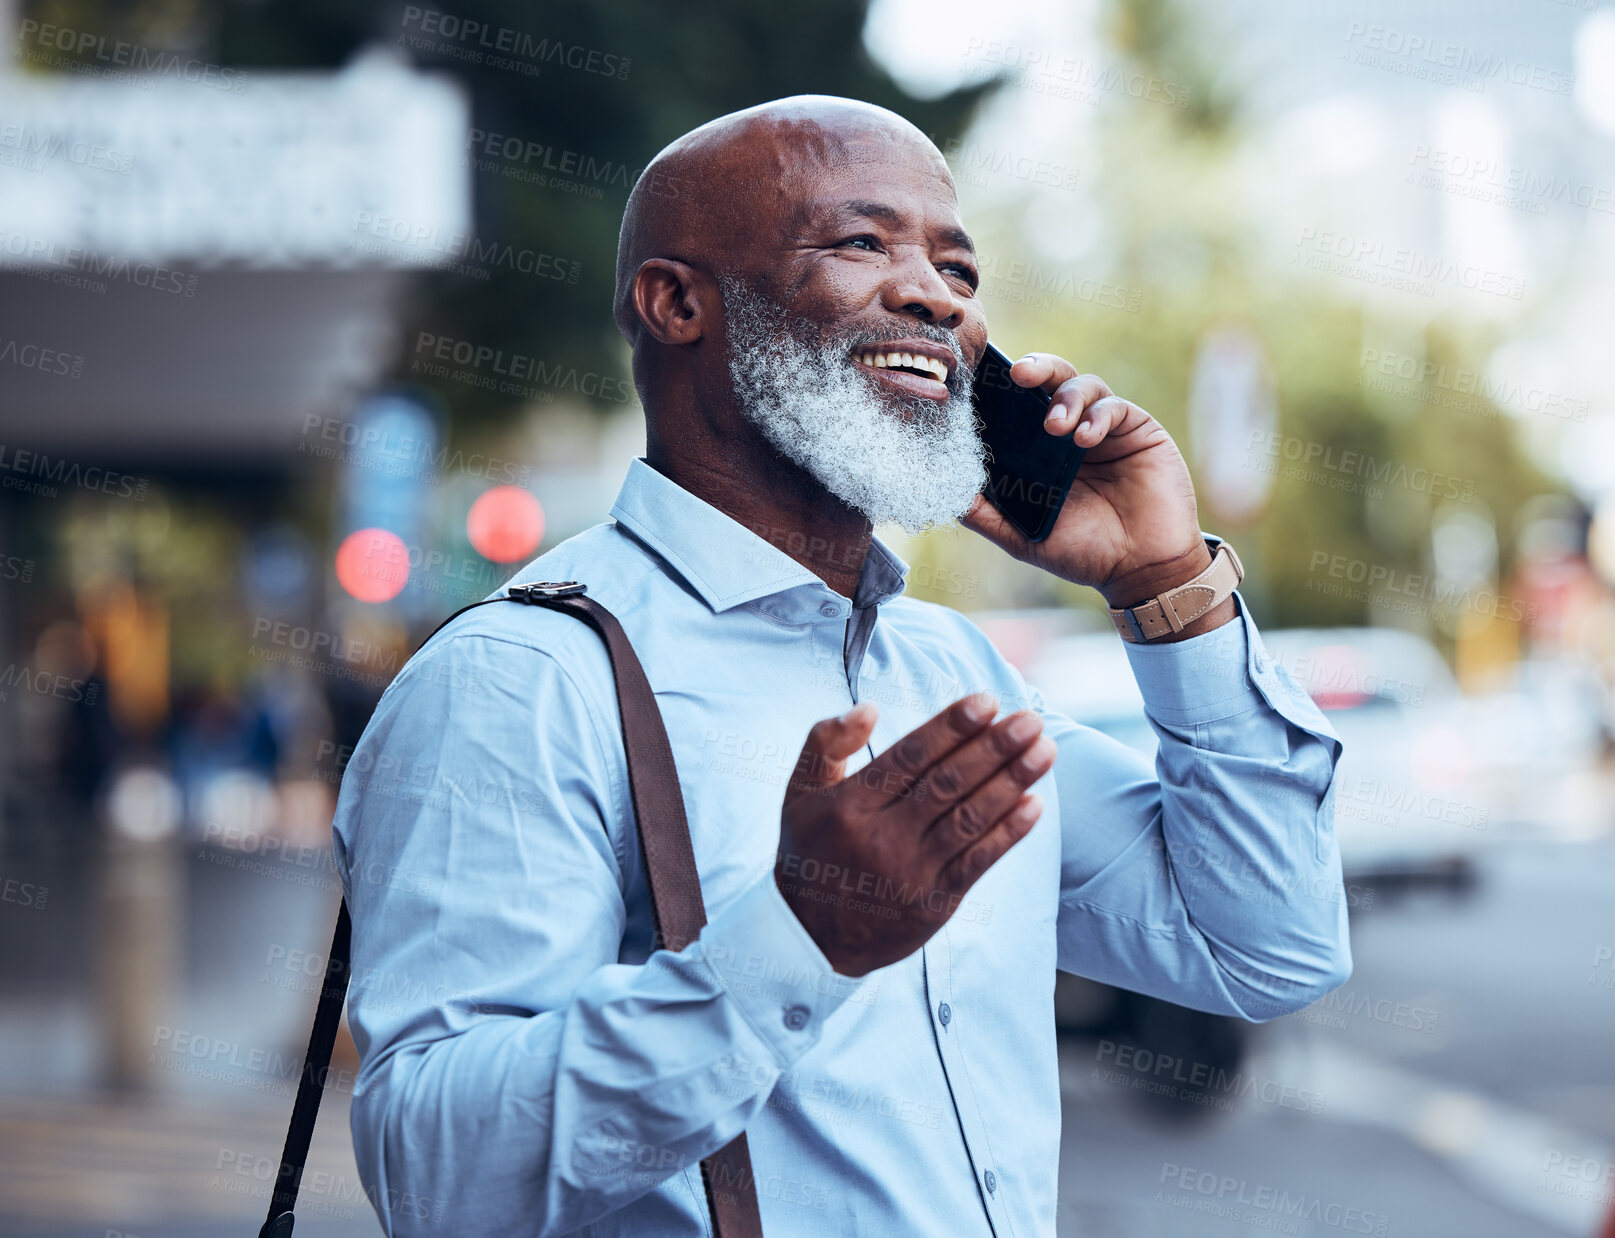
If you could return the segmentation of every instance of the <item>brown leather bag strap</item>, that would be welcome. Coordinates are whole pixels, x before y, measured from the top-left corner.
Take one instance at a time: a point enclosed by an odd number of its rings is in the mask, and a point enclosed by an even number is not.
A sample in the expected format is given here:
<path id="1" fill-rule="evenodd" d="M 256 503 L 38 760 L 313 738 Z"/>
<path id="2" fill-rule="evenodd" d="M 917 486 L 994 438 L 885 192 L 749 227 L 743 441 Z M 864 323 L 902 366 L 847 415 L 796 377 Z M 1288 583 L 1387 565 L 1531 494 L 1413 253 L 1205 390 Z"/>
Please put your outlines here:
<path id="1" fill-rule="evenodd" d="M 504 595 L 470 604 L 440 623 L 427 640 L 467 610 L 496 601 L 518 601 L 568 613 L 588 624 L 604 640 L 614 675 L 632 800 L 656 934 L 655 947 L 679 951 L 696 938 L 707 920 L 676 765 L 655 696 L 628 638 L 610 610 L 584 595 L 586 586 L 574 581 L 514 584 Z M 349 918 L 345 900 L 339 910 L 338 922 L 275 1189 L 260 1238 L 290 1238 L 296 1198 L 317 1114 L 349 973 Z M 715 1238 L 763 1238 L 760 1214 L 746 1136 L 744 1132 L 700 1163 Z"/>
<path id="2" fill-rule="evenodd" d="M 614 674 L 631 793 L 658 946 L 677 952 L 696 939 L 707 921 L 675 759 L 654 694 L 627 636 L 614 614 L 579 590 L 575 593 L 554 592 L 576 582 L 541 582 L 536 585 L 517 585 L 508 590 L 512 597 L 572 613 L 593 628 L 604 640 Z M 733 1141 L 701 1161 L 702 1176 L 716 1238 L 762 1238 L 763 1232 L 748 1145 L 743 1130 Z"/>
<path id="3" fill-rule="evenodd" d="M 625 752 L 629 754 L 628 777 L 656 933 L 655 946 L 677 952 L 696 939 L 707 921 L 675 759 L 652 688 L 632 647 L 615 616 L 594 600 L 579 594 L 538 602 L 552 609 L 570 611 L 596 631 L 605 643 L 614 674 Z"/>

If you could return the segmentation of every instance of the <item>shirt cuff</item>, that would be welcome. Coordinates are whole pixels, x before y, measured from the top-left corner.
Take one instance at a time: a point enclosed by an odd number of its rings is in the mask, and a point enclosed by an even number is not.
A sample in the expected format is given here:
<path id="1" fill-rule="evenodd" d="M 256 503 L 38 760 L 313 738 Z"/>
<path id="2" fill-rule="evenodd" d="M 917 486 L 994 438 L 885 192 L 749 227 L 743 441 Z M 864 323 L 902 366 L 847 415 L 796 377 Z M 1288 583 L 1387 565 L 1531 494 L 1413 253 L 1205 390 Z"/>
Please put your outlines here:
<path id="1" fill-rule="evenodd" d="M 861 986 L 861 979 L 837 974 L 786 902 L 771 871 L 705 926 L 699 937 L 702 953 L 728 994 L 763 1040 L 771 1046 L 784 1069 L 819 1040 L 825 1020 Z"/>
<path id="2" fill-rule="evenodd" d="M 1257 671 L 1252 662 L 1252 651 L 1262 648 L 1242 598 L 1235 591 L 1237 617 L 1206 633 L 1181 641 L 1159 644 L 1126 642 L 1124 646 L 1149 716 L 1167 726 L 1190 726 L 1248 711 L 1262 702 L 1252 680 Z"/>
<path id="3" fill-rule="evenodd" d="M 1300 728 L 1332 741 L 1338 756 L 1338 736 L 1307 693 L 1267 651 L 1242 596 L 1235 591 L 1237 618 L 1210 631 L 1184 641 L 1155 645 L 1127 643 L 1125 647 L 1148 714 L 1163 726 L 1192 726 L 1243 713 L 1264 705 Z"/>

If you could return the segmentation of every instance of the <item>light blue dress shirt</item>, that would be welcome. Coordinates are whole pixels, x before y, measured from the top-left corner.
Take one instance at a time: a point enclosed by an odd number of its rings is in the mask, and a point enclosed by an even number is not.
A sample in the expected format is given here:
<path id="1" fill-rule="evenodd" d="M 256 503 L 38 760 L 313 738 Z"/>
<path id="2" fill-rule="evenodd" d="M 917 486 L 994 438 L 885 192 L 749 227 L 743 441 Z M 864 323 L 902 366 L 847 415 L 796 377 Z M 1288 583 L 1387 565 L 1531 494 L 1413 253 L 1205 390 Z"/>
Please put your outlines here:
<path id="1" fill-rule="evenodd" d="M 907 565 L 875 539 L 851 601 L 754 532 L 636 459 L 606 522 L 555 546 L 513 579 L 577 579 L 623 623 L 656 693 L 676 757 L 710 924 L 684 952 L 650 951 L 651 927 L 608 658 L 595 632 L 572 617 L 513 603 L 478 608 L 432 639 L 391 683 L 347 765 L 333 828 L 354 927 L 349 1020 L 363 1060 L 350 1116 L 360 1175 L 389 1234 L 697 1236 L 711 1232 L 698 1161 L 746 1130 L 768 1236 L 1054 1235 L 1061 1113 L 1052 998 L 1056 968 L 1211 1011 L 1265 1020 L 1303 1007 L 1346 980 L 1351 968 L 1331 790 L 1340 744 L 1310 699 L 1266 654 L 1241 600 L 1239 620 L 1180 644 L 1126 647 L 1161 747 L 1154 767 L 1126 746 L 1051 711 L 962 613 L 902 596 Z M 986 688 L 1006 710 L 1036 706 L 1059 750 L 1055 768 L 1035 786 L 1046 806 L 1035 828 L 987 872 L 924 948 L 859 980 L 837 975 L 784 901 L 772 878 L 784 786 L 811 724 L 868 700 L 880 706 L 872 743 L 850 772 L 959 697 Z"/>

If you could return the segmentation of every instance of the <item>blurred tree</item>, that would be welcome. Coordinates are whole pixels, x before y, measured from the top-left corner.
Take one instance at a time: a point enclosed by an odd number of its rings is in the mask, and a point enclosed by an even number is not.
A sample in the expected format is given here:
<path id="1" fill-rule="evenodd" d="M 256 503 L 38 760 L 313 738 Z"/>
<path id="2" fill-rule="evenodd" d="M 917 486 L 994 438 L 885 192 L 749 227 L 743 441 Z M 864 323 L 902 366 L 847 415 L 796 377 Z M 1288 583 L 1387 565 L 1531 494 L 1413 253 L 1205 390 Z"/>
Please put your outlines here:
<path id="1" fill-rule="evenodd" d="M 1243 529 L 1219 514 L 1199 484 L 1202 525 L 1235 541 L 1250 573 L 1246 589 L 1267 627 L 1375 623 L 1428 629 L 1428 618 L 1399 608 L 1407 596 L 1382 589 L 1367 602 L 1317 562 L 1320 552 L 1394 572 L 1398 581 L 1432 575 L 1432 521 L 1443 505 L 1455 503 L 1494 520 L 1504 549 L 1499 579 L 1508 579 L 1515 514 L 1532 496 L 1559 488 L 1528 461 L 1517 440 L 1532 431 L 1479 394 L 1457 399 L 1434 378 L 1376 385 L 1363 357 L 1367 314 L 1354 295 L 1285 262 L 1241 158 L 1254 125 L 1227 58 L 1182 0 L 1111 0 L 1106 22 L 1119 59 L 1140 73 L 1188 91 L 1188 106 L 1172 107 L 1117 90 L 1094 113 L 1090 159 L 1056 147 L 1042 157 L 1079 166 L 1085 198 L 1050 189 L 1024 193 L 1006 209 L 967 216 L 990 269 L 982 293 L 996 339 L 1066 355 L 1156 416 L 1193 461 L 1196 455 L 1186 409 L 1196 351 L 1209 329 L 1236 323 L 1261 341 L 1279 405 L 1280 451 L 1250 451 L 1251 485 L 1262 482 L 1257 467 L 1269 463 L 1277 473 L 1266 511 Z M 1000 555 L 973 537 L 943 531 L 916 545 L 910 557 L 927 568 L 942 560 L 991 585 L 979 592 L 997 604 L 1052 601 L 1098 609 L 1093 591 L 1060 585 L 1034 569 L 1006 569 Z M 1408 348 L 1454 373 L 1482 374 L 1499 335 L 1451 310 L 1420 326 L 1415 312 L 1407 315 Z M 1099 211 L 1101 241 L 1073 265 L 1047 255 L 1042 241 L 1052 211 Z M 1104 280 L 1128 293 L 1130 311 L 1070 294 L 1071 278 Z M 1450 647 L 1456 616 L 1437 606 L 1434 634 Z M 1284 455 L 1291 448 L 1334 463 L 1304 468 Z M 1001 278 L 1014 262 L 1030 272 L 1024 281 Z M 1026 296 L 1042 280 L 1050 295 Z M 950 602 L 940 589 L 922 595 Z"/>

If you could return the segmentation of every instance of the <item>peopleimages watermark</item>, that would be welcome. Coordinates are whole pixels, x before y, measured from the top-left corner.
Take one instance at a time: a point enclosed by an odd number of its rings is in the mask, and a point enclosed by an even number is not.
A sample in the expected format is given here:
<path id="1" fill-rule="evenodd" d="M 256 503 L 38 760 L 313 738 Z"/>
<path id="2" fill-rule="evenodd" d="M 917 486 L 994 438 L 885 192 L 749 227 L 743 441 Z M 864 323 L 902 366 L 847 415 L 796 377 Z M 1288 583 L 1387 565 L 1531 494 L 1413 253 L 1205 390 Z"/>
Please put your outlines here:
<path id="1" fill-rule="evenodd" d="M 556 146 L 548 142 L 473 127 L 468 133 L 464 165 L 477 171 L 594 200 L 602 200 L 607 187 L 627 191 L 639 183 L 643 192 L 662 198 L 676 197 L 696 189 L 693 181 L 656 168 L 647 174 L 645 167 Z"/>
<path id="2" fill-rule="evenodd" d="M 626 80 L 632 63 L 631 58 L 546 36 L 537 36 L 516 28 L 491 24 L 483 20 L 462 17 L 433 8 L 408 5 L 404 7 L 399 43 L 415 49 L 432 51 L 471 63 L 537 76 L 546 64 L 617 80 Z"/>
<path id="3" fill-rule="evenodd" d="M 1615 948 L 1602 944 L 1594 948 L 1592 967 L 1587 982 L 1596 988 L 1615 989 Z"/>
<path id="4" fill-rule="evenodd" d="M 9 700 L 11 690 L 17 688 L 41 696 L 48 696 L 74 704 L 94 705 L 99 701 L 101 684 L 42 669 L 34 669 L 25 664 L 13 662 L 0 671 L 0 703 Z"/>
<path id="5" fill-rule="evenodd" d="M 1464 45 L 1383 26 L 1354 21 L 1348 26 L 1341 58 L 1366 67 L 1373 67 L 1437 84 L 1455 87 L 1477 93 L 1484 92 L 1488 81 L 1500 80 L 1525 87 L 1563 95 L 1574 94 L 1575 75 L 1496 52 L 1483 53 Z"/>
<path id="6" fill-rule="evenodd" d="M 7 876 L 0 879 L 0 903 L 40 911 L 46 907 L 50 890 L 48 886 Z"/>
<path id="7" fill-rule="evenodd" d="M 286 884 L 312 886 L 332 892 L 342 886 L 333 849 L 302 844 L 239 826 L 227 826 L 211 821 L 204 826 L 203 848 L 198 856 L 220 866 L 261 875 Z M 390 887 L 430 897 L 436 891 L 434 876 L 373 862 L 349 867 L 349 881 Z"/>
<path id="8" fill-rule="evenodd" d="M 356 640 L 331 632 L 257 615 L 254 620 L 248 655 L 263 661 L 309 670 L 330 677 L 350 679 L 377 688 L 385 687 L 397 671 L 401 655 L 398 647 Z"/>
<path id="9" fill-rule="evenodd" d="M 1286 1017 L 1292 1020 L 1339 1030 L 1345 1028 L 1350 1020 L 1361 1020 L 1429 1035 L 1434 1035 L 1440 1025 L 1440 1012 L 1413 1003 L 1387 998 L 1376 998 L 1367 993 L 1341 988 L 1326 994 L 1316 1002 Z"/>
<path id="10" fill-rule="evenodd" d="M 1615 214 L 1615 189 L 1564 176 L 1549 175 L 1484 157 L 1475 157 L 1447 148 L 1416 145 L 1408 161 L 1413 167 L 1405 181 L 1482 202 L 1540 215 L 1548 213 L 1550 203 L 1561 203 L 1603 213 Z"/>
<path id="11" fill-rule="evenodd" d="M 1274 658 L 1275 665 L 1284 667 L 1298 684 L 1314 697 L 1353 697 L 1385 699 L 1413 708 L 1423 706 L 1428 690 L 1428 685 L 1388 676 L 1350 661 L 1342 662 L 1320 653 L 1297 653 L 1284 658 Z"/>
<path id="12" fill-rule="evenodd" d="M 768 1091 L 767 1107 L 803 1114 L 826 1124 L 845 1125 L 860 1117 L 878 1117 L 928 1129 L 942 1129 L 948 1117 L 940 1107 L 829 1076 L 809 1074 L 794 1067 L 782 1074 L 773 1057 L 754 1059 L 737 1053 L 724 1055 L 717 1063 L 715 1073 L 728 1077 L 728 1082 L 717 1084 L 717 1090 L 737 1099 Z"/>
<path id="13" fill-rule="evenodd" d="M 410 588 L 454 598 L 474 594 L 480 597 L 506 582 L 518 565 L 496 563 L 480 557 L 473 558 L 391 539 L 369 543 L 357 575 L 367 579 L 381 578 L 392 583 L 404 578 Z"/>
<path id="14" fill-rule="evenodd" d="M 423 251 L 445 259 L 432 269 L 486 281 L 500 268 L 543 279 L 577 285 L 582 269 L 582 262 L 496 240 L 485 240 L 471 233 L 445 232 L 440 226 L 362 210 L 357 211 L 350 231 L 363 234 L 348 241 L 348 248 L 359 255 L 393 260 L 418 258 Z"/>
<path id="15" fill-rule="evenodd" d="M 13 365 L 26 369 L 32 369 L 46 375 L 61 376 L 77 379 L 82 376 L 85 360 L 83 356 L 29 342 L 0 336 L 0 364 Z"/>
<path id="16" fill-rule="evenodd" d="M 19 57 L 32 63 L 113 80 L 150 90 L 165 76 L 225 92 L 242 93 L 249 78 L 243 69 L 218 65 L 172 51 L 157 49 L 121 40 L 108 40 L 105 35 L 26 18 L 19 26 Z"/>
<path id="17" fill-rule="evenodd" d="M 1052 309 L 1057 299 L 1136 313 L 1142 308 L 1142 294 L 1138 290 L 1106 281 L 1024 261 L 1001 263 L 997 255 L 988 255 L 979 262 L 980 287 L 978 295 L 1041 309 Z"/>
<path id="18" fill-rule="evenodd" d="M 133 156 L 124 151 L 79 139 L 70 141 L 60 133 L 41 130 L 23 123 L 13 122 L 0 125 L 0 166 L 12 166 L 35 172 L 42 171 L 45 160 L 66 162 L 81 167 L 124 175 L 133 174 Z"/>
<path id="19" fill-rule="evenodd" d="M 1607 1204 L 1615 1201 L 1615 1162 L 1584 1155 L 1567 1153 L 1561 1150 L 1548 1150 L 1545 1155 L 1537 1186 L 1555 1193 Z"/>
<path id="20" fill-rule="evenodd" d="M 1154 864 L 1163 866 L 1174 882 L 1249 900 L 1265 906 L 1282 908 L 1302 897 L 1365 911 L 1372 907 L 1376 894 L 1375 888 L 1338 880 L 1334 876 L 1294 870 L 1276 880 L 1259 858 L 1218 843 L 1168 843 L 1162 835 L 1152 836 L 1149 846 Z"/>
<path id="21" fill-rule="evenodd" d="M 1163 1162 L 1158 1183 L 1172 1186 L 1172 1193 L 1157 1191 L 1156 1200 L 1264 1229 L 1283 1227 L 1281 1232 L 1298 1233 L 1298 1222 L 1331 1227 L 1347 1233 L 1369 1234 L 1381 1238 L 1389 1232 L 1389 1220 L 1386 1214 L 1301 1193 L 1293 1196 L 1283 1187 L 1252 1183 L 1248 1180 L 1209 1172 L 1172 1162 Z"/>
<path id="22" fill-rule="evenodd" d="M 1323 1113 L 1327 1098 L 1319 1092 L 1238 1069 L 1231 1071 L 1223 1065 L 1195 1061 L 1106 1038 L 1097 1043 L 1092 1080 L 1119 1085 L 1167 1099 L 1195 1104 L 1230 1112 L 1238 1100 L 1254 1101 L 1315 1115 Z"/>
<path id="23" fill-rule="evenodd" d="M 1360 385 L 1371 391 L 1380 392 L 1490 418 L 1498 417 L 1500 407 L 1582 423 L 1588 419 L 1591 402 L 1539 387 L 1531 387 L 1506 378 L 1493 379 L 1476 371 L 1385 349 L 1364 346 L 1360 358 Z"/>
<path id="24" fill-rule="evenodd" d="M 1411 467 L 1399 461 L 1378 458 L 1368 453 L 1258 429 L 1250 431 L 1247 443 L 1247 461 L 1254 453 L 1260 457 L 1250 466 L 1255 470 L 1375 498 L 1384 497 L 1384 487 L 1395 487 L 1468 503 L 1474 496 L 1476 482 L 1420 466 Z"/>
<path id="25" fill-rule="evenodd" d="M 1337 816 L 1398 829 L 1404 823 L 1421 821 L 1445 824 L 1481 831 L 1485 830 L 1490 818 L 1490 809 L 1434 792 L 1360 775 L 1339 776 L 1335 809 Z"/>
<path id="26" fill-rule="evenodd" d="M 941 135 L 929 133 L 929 137 L 948 163 L 956 183 L 984 187 L 994 178 L 1017 180 L 1030 185 L 1072 191 L 1080 189 L 1081 179 L 1076 167 L 1046 158 L 1045 154 L 1021 149 L 1008 149 L 963 135 Z M 922 153 L 907 151 L 899 156 L 920 164 L 925 157 Z"/>
<path id="27" fill-rule="evenodd" d="M 1439 581 L 1436 577 L 1318 549 L 1311 555 L 1306 589 L 1329 596 L 1342 597 L 1409 614 L 1433 615 L 1441 611 L 1467 611 L 1484 616 L 1516 622 L 1534 623 L 1540 607 L 1490 588 L 1461 587 Z M 1320 573 L 1330 579 L 1319 580 Z"/>
<path id="28" fill-rule="evenodd" d="M 61 486 L 76 487 L 105 494 L 117 498 L 131 498 L 138 502 L 145 501 L 150 485 L 147 479 L 96 466 L 85 466 L 62 457 L 52 457 L 42 452 L 0 444 L 0 488 L 15 490 L 41 497 L 56 498 Z"/>
<path id="29" fill-rule="evenodd" d="M 1050 51 L 1045 44 L 1023 45 L 971 35 L 960 57 L 987 66 L 982 76 L 991 75 L 1003 82 L 1046 96 L 1097 107 L 1103 94 L 1127 97 L 1186 110 L 1192 95 L 1188 86 L 1118 64 L 1101 64 Z M 1006 73 L 992 73 L 994 69 L 1010 70 Z"/>
<path id="30" fill-rule="evenodd" d="M 900 882 L 886 874 L 866 870 L 856 872 L 834 863 L 787 853 L 779 863 L 776 875 L 783 892 L 887 919 L 897 919 L 901 913 L 894 903 L 911 908 L 917 904 L 932 914 L 940 913 L 963 922 L 991 923 L 992 906 L 969 898 L 969 891 L 957 893 Z"/>
<path id="31" fill-rule="evenodd" d="M 637 397 L 630 381 L 560 362 L 427 332 L 418 333 L 410 372 L 428 377 L 451 380 L 509 395 L 520 396 L 542 402 L 552 402 L 555 391 L 569 391 L 578 395 L 616 403 L 630 403 Z"/>
<path id="32" fill-rule="evenodd" d="M 1514 300 L 1523 300 L 1525 288 L 1522 278 L 1472 264 L 1460 264 L 1447 257 L 1406 246 L 1388 247 L 1384 241 L 1303 226 L 1295 243 L 1293 265 L 1432 298 L 1439 284 Z"/>
<path id="33" fill-rule="evenodd" d="M 437 485 L 445 474 L 463 475 L 496 483 L 524 485 L 531 479 L 532 466 L 477 452 L 468 452 L 437 444 L 435 438 L 397 433 L 383 426 L 312 413 L 304 415 L 303 432 L 298 451 L 338 463 Z"/>
<path id="34" fill-rule="evenodd" d="M 288 1096 L 294 1092 L 303 1068 L 303 1055 L 300 1050 L 290 1055 L 160 1023 L 154 1030 L 148 1063 L 176 1072 L 252 1090 Z M 348 1068 L 328 1065 L 317 1077 L 321 1085 L 351 1093 L 357 1074 Z"/>
<path id="35" fill-rule="evenodd" d="M 362 967 L 349 972 L 349 1000 L 362 1005 L 368 1014 L 401 1014 L 428 1008 L 457 1008 L 475 1011 L 474 990 L 423 981 L 418 975 L 375 967 Z M 323 988 L 329 956 L 275 944 L 269 947 L 261 983 L 278 989 L 307 994 L 318 994 Z M 343 969 L 339 965 L 335 972 L 339 977 Z"/>
<path id="36" fill-rule="evenodd" d="M 624 1133 L 617 1122 L 609 1120 L 588 1131 L 575 1142 L 572 1168 L 590 1182 L 631 1180 L 648 1188 L 689 1167 L 695 1158 L 685 1149 L 640 1139 Z M 751 1192 L 778 1202 L 823 1210 L 831 1200 L 829 1190 L 818 1183 L 775 1172 L 759 1178 L 752 1170 L 736 1173 L 721 1163 L 714 1166 L 710 1176 L 712 1190 L 720 1199 L 733 1200 L 739 1191 Z M 708 1078 L 708 1087 L 728 1096 L 754 1095 L 739 1090 L 739 1085 L 718 1083 Z M 767 1103 L 778 1108 L 772 1095 Z"/>
<path id="37" fill-rule="evenodd" d="M 301 1175 L 298 1212 L 352 1220 L 361 1215 L 356 1203 L 379 1207 L 376 1194 L 345 1174 L 308 1166 Z M 215 1166 L 215 1174 L 209 1185 L 214 1188 L 259 1199 L 270 1199 L 280 1173 L 280 1159 L 237 1149 L 221 1148 Z M 387 1216 L 425 1221 L 441 1221 L 447 1204 L 427 1197 L 388 1188 L 382 1195 Z"/>
<path id="38" fill-rule="evenodd" d="M 151 291 L 193 298 L 198 284 L 197 275 L 157 264 L 101 254 L 93 249 L 77 246 L 63 246 L 54 239 L 0 229 L 0 269 L 104 295 L 111 281 L 118 280 Z"/>

